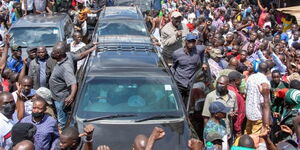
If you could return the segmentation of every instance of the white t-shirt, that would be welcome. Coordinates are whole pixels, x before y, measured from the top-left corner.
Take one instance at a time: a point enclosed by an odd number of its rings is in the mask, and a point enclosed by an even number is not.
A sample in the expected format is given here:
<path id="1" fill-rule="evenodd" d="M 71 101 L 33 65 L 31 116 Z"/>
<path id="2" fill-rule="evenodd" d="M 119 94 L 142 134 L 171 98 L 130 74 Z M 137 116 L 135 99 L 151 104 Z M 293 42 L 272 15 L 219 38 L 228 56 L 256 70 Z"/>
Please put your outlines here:
<path id="1" fill-rule="evenodd" d="M 27 11 L 29 11 L 33 10 L 33 8 L 34 0 L 27 0 Z M 25 10 L 25 7 L 23 2 L 22 5 L 22 10 Z"/>
<path id="2" fill-rule="evenodd" d="M 258 86 L 262 84 L 262 83 L 266 83 L 270 85 L 270 83 L 265 75 L 259 72 L 249 76 L 249 77 L 246 84 L 246 95 L 247 93 L 246 102 L 246 118 L 252 121 L 262 120 L 262 109 L 261 105 L 264 101 L 263 97 L 260 92 L 258 88 Z"/>
<path id="3" fill-rule="evenodd" d="M 70 50 L 71 52 L 75 52 L 82 48 L 82 47 L 86 46 L 86 44 L 82 42 L 78 43 L 80 44 L 75 44 L 75 41 L 74 41 L 72 42 L 71 42 L 70 46 Z M 85 60 L 86 59 L 81 59 L 83 60 L 79 60 L 77 63 L 77 69 L 78 71 L 83 64 Z"/>

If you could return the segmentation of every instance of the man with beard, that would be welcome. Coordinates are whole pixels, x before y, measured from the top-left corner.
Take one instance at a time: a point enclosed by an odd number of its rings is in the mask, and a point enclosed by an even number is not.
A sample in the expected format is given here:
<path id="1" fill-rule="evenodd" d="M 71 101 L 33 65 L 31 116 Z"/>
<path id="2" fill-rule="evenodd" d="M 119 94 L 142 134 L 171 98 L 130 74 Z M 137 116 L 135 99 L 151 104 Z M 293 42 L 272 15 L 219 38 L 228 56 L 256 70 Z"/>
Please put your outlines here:
<path id="1" fill-rule="evenodd" d="M 210 112 L 209 111 L 209 107 L 212 102 L 217 101 L 222 103 L 227 107 L 231 108 L 230 113 L 227 114 L 225 120 L 224 118 L 226 125 L 227 133 L 232 133 L 232 127 L 229 125 L 232 124 L 232 117 L 236 116 L 235 115 L 235 113 L 238 109 L 238 107 L 235 93 L 231 91 L 228 90 L 229 80 L 228 76 L 225 76 L 223 75 L 218 78 L 216 86 L 216 90 L 213 91 L 208 94 L 205 100 L 202 115 L 204 118 L 205 125 L 211 116 Z M 231 136 L 232 135 L 227 136 L 230 138 Z"/>
<path id="2" fill-rule="evenodd" d="M 32 113 L 32 114 L 26 117 L 21 120 L 22 123 L 30 123 L 36 126 L 37 130 L 35 135 L 34 137 L 34 141 L 35 149 L 38 150 L 47 150 L 51 148 L 52 147 L 52 143 L 58 140 L 59 139 L 59 135 L 57 126 L 57 122 L 54 118 L 50 116 L 45 114 L 47 102 L 42 99 L 37 99 L 33 102 Z"/>
<path id="3" fill-rule="evenodd" d="M 168 23 L 162 28 L 161 33 L 161 40 L 163 47 L 163 51 L 162 53 L 165 60 L 168 64 L 171 64 L 172 62 L 172 53 L 176 50 L 183 47 L 183 40 L 186 35 L 187 35 L 188 31 L 187 27 L 181 23 L 182 19 L 182 14 L 176 11 L 172 13 L 171 18 L 171 22 Z"/>
<path id="4" fill-rule="evenodd" d="M 18 87 L 18 90 L 12 93 L 13 96 L 16 104 L 17 106 L 16 112 L 13 117 L 13 120 L 16 121 L 20 120 L 26 116 L 30 115 L 32 112 L 32 104 L 33 106 L 32 98 L 35 94 L 37 92 L 33 89 L 32 88 L 33 83 L 31 78 L 29 76 L 25 76 L 21 81 L 20 87 Z"/>
<path id="5" fill-rule="evenodd" d="M 7 92 L 3 92 L 1 93 L 0 94 L 0 134 L 0 148 L 9 149 L 12 145 L 13 144 L 11 140 L 11 130 L 13 126 L 12 117 L 13 114 L 15 110 L 16 105 L 14 100 L 12 94 Z"/>
<path id="6" fill-rule="evenodd" d="M 66 46 L 64 42 L 58 42 L 54 47 L 51 56 L 53 59 L 57 61 L 57 63 L 54 68 L 50 78 L 49 81 L 49 86 L 52 93 L 52 97 L 54 101 L 55 107 L 56 107 L 57 117 L 59 124 L 60 129 L 64 129 L 67 119 L 67 114 L 66 112 L 73 102 L 74 101 L 77 90 L 77 81 L 75 75 L 75 70 L 74 65 L 77 61 L 82 59 L 84 58 L 93 51 L 96 50 L 96 46 L 83 52 L 78 54 L 68 53 L 67 52 Z"/>

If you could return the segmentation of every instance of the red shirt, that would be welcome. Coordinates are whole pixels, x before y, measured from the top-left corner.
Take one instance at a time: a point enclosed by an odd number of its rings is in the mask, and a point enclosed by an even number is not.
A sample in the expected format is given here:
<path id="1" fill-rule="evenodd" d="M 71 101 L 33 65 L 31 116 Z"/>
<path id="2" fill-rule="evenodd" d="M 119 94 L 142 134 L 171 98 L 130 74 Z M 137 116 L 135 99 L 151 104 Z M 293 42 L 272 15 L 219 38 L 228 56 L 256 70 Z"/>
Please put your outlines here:
<path id="1" fill-rule="evenodd" d="M 7 80 L 3 79 L 2 82 L 3 91 L 8 92 L 9 92 L 9 87 L 10 83 L 9 85 L 9 80 Z"/>
<path id="2" fill-rule="evenodd" d="M 237 132 L 241 132 L 241 127 L 245 117 L 245 101 L 244 97 L 240 94 L 239 90 L 234 86 L 232 85 L 228 85 L 228 90 L 229 90 L 235 93 L 236 95 L 238 107 L 237 115 L 236 119 L 234 123 L 234 130 Z"/>
<path id="3" fill-rule="evenodd" d="M 192 32 L 195 28 L 193 24 L 192 23 L 188 23 L 187 26 L 190 32 Z"/>
<path id="4" fill-rule="evenodd" d="M 265 24 L 265 20 L 268 14 L 268 13 L 263 10 L 262 11 L 262 12 L 259 18 L 258 22 L 258 26 L 261 28 L 263 28 L 264 24 Z"/>

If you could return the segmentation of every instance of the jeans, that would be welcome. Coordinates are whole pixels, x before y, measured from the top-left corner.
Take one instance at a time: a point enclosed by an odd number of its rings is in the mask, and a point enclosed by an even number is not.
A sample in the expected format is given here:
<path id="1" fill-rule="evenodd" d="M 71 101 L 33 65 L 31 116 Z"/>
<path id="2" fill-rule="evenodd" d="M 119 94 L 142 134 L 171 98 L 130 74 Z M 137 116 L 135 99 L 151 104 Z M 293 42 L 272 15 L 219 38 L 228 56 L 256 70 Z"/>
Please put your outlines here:
<path id="1" fill-rule="evenodd" d="M 66 115 L 68 115 L 65 111 L 64 113 L 63 107 L 64 109 L 64 101 L 59 101 L 55 100 L 54 102 L 56 110 L 57 115 L 57 119 L 59 123 L 59 127 L 62 129 L 64 128 L 67 121 L 68 116 Z"/>

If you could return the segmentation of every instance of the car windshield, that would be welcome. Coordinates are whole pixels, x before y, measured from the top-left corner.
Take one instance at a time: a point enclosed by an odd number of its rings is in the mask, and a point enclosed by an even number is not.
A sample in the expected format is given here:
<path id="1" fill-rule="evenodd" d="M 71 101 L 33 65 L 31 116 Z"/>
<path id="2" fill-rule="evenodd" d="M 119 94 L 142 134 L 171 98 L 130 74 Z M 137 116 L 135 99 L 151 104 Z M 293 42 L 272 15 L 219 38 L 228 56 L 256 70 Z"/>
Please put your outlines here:
<path id="1" fill-rule="evenodd" d="M 169 83 L 172 83 L 170 78 L 162 77 L 151 78 L 145 77 L 126 77 L 96 78 L 87 78 L 87 81 L 84 86 L 80 100 L 77 111 L 77 116 L 81 118 L 92 118 L 112 114 L 135 114 L 140 115 L 163 114 L 174 114 L 182 116 L 181 110 L 181 106 L 178 102 L 178 96 L 174 91 L 174 87 Z"/>
<path id="2" fill-rule="evenodd" d="M 53 46 L 56 42 L 60 40 L 59 29 L 54 27 L 17 27 L 19 28 L 15 28 L 11 29 L 10 33 L 12 37 L 11 44 L 13 45 L 17 45 L 22 47 L 26 47 L 31 46 L 29 47 L 36 46 Z"/>
<path id="3" fill-rule="evenodd" d="M 143 36 L 147 36 L 148 34 L 146 30 L 146 28 L 143 22 L 141 21 L 128 21 L 120 20 L 122 21 L 117 20 L 116 21 L 102 22 L 98 27 L 98 35 L 106 36 L 107 35 L 132 35 Z"/>

